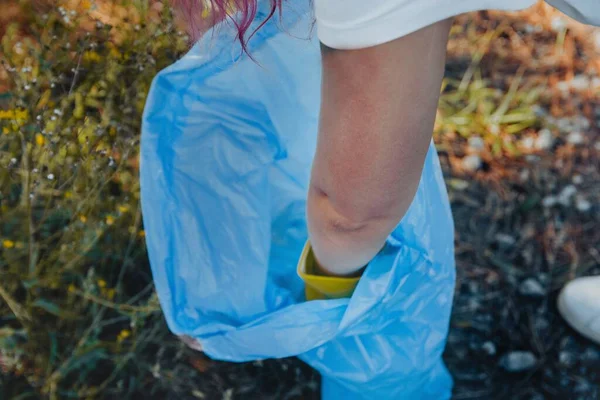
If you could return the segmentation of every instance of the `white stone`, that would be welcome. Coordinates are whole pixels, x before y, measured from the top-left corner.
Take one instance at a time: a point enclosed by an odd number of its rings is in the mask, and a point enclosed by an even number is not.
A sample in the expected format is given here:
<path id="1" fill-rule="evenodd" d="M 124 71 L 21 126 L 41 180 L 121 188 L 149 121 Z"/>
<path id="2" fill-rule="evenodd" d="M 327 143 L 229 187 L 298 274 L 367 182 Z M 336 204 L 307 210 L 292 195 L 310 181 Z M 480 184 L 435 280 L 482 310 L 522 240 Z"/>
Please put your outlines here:
<path id="1" fill-rule="evenodd" d="M 481 167 L 482 163 L 481 157 L 480 156 L 476 154 L 472 154 L 467 156 L 462 159 L 462 164 L 463 168 L 467 171 L 473 172 L 477 170 Z"/>
<path id="2" fill-rule="evenodd" d="M 535 148 L 539 150 L 546 150 L 552 147 L 552 146 L 554 142 L 554 136 L 553 136 L 551 131 L 547 129 L 543 129 L 539 131 L 538 136 L 535 141 Z"/>
<path id="3" fill-rule="evenodd" d="M 590 210 L 592 206 L 591 202 L 582 196 L 577 196 L 576 198 L 575 205 L 576 209 L 581 212 L 586 212 Z"/>
<path id="4" fill-rule="evenodd" d="M 551 21 L 551 27 L 553 31 L 557 32 L 561 32 L 565 30 L 567 26 L 565 19 L 559 16 L 555 16 Z"/>
<path id="5" fill-rule="evenodd" d="M 559 194 L 557 199 L 558 203 L 559 203 L 564 206 L 568 206 L 570 203 L 572 198 L 577 192 L 577 188 L 573 185 L 566 185 Z"/>
<path id="6" fill-rule="evenodd" d="M 503 356 L 500 362 L 505 369 L 510 372 L 520 372 L 528 370 L 532 368 L 536 365 L 538 361 L 536 356 L 532 352 L 528 351 L 513 351 Z"/>
<path id="7" fill-rule="evenodd" d="M 585 140 L 584 136 L 581 132 L 575 131 L 570 133 L 567 137 L 567 142 L 574 145 L 578 145 L 583 144 Z"/>
<path id="8" fill-rule="evenodd" d="M 491 356 L 495 355 L 497 351 L 494 343 L 490 341 L 485 341 L 487 342 L 483 343 L 482 348 L 487 354 Z"/>
<path id="9" fill-rule="evenodd" d="M 553 196 L 549 195 L 551 196 L 547 196 L 542 200 L 542 204 L 545 208 L 549 208 L 553 206 L 557 203 L 557 200 L 555 196 Z"/>
<path id="10" fill-rule="evenodd" d="M 581 91 L 587 90 L 590 86 L 590 80 L 587 76 L 583 75 L 577 75 L 571 80 L 570 85 L 571 87 L 576 90 Z"/>
<path id="11" fill-rule="evenodd" d="M 525 296 L 536 297 L 543 297 L 546 293 L 543 287 L 540 282 L 532 278 L 528 278 L 521 283 L 519 287 L 520 293 Z"/>
<path id="12" fill-rule="evenodd" d="M 481 137 L 477 136 L 474 136 L 469 138 L 468 143 L 469 146 L 472 150 L 479 151 L 483 150 L 485 146 L 485 142 L 484 141 Z"/>

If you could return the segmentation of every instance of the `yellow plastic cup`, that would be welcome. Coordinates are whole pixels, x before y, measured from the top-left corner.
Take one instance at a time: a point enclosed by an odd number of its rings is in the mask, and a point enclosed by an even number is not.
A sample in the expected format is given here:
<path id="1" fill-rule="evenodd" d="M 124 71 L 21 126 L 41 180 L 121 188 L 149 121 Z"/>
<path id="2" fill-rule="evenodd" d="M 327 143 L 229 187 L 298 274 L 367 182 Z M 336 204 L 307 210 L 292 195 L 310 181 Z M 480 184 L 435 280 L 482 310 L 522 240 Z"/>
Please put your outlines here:
<path id="1" fill-rule="evenodd" d="M 307 241 L 302 252 L 297 268 L 298 275 L 302 278 L 305 283 L 305 292 L 306 300 L 332 299 L 339 298 L 350 297 L 358 284 L 360 277 L 337 277 L 320 275 L 316 274 L 317 266 L 316 260 L 309 241 Z"/>

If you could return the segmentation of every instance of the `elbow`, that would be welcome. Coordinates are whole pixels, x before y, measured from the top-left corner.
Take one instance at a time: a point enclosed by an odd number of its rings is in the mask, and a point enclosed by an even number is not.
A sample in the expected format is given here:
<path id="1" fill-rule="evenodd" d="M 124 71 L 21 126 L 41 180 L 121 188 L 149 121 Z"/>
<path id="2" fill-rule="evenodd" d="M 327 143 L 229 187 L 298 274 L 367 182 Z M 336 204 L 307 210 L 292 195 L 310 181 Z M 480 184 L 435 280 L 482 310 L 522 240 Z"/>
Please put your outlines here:
<path id="1" fill-rule="evenodd" d="M 309 192 L 307 207 L 309 233 L 314 252 L 321 268 L 328 273 L 341 276 L 353 274 L 369 262 L 384 245 L 387 237 L 393 230 L 400 219 L 389 214 L 381 213 L 373 213 L 368 209 L 358 207 L 346 209 L 334 202 L 326 194 L 312 188 Z"/>
<path id="2" fill-rule="evenodd" d="M 399 206 L 399 202 L 388 201 L 380 199 L 376 200 L 364 201 L 355 193 L 340 193 L 330 194 L 316 187 L 310 187 L 307 207 L 309 218 L 309 222 L 316 221 L 322 230 L 332 236 L 343 237 L 360 237 L 373 234 L 377 231 L 386 230 L 391 231 L 400 220 L 406 211 L 406 207 Z"/>

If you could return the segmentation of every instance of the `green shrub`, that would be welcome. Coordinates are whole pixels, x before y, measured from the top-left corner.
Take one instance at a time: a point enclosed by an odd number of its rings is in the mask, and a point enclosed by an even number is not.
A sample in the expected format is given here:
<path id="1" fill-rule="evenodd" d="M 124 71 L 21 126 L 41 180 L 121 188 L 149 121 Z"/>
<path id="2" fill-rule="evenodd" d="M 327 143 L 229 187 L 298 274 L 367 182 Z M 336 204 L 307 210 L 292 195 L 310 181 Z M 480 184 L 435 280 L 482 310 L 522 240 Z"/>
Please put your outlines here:
<path id="1" fill-rule="evenodd" d="M 11 395 L 37 392 L 51 398 L 90 397 L 121 387 L 122 393 L 133 393 L 152 373 L 147 354 L 150 346 L 158 346 L 166 332 L 152 284 L 144 244 L 139 203 L 138 156 L 141 115 L 151 80 L 159 70 L 172 63 L 186 47 L 186 38 L 175 31 L 167 11 L 161 18 L 147 18 L 150 3 L 138 0 L 132 5 L 122 4 L 123 9 L 135 11 L 140 24 L 124 23 L 114 27 L 93 19 L 94 7 L 72 10 L 58 6 L 43 14 L 32 8 L 35 1 L 21 1 L 22 12 L 27 14 L 28 26 L 16 24 L 9 26 L 2 40 L 1 56 L 8 89 L 0 92 L 0 287 L 0 361 L 4 379 L 13 381 Z"/>

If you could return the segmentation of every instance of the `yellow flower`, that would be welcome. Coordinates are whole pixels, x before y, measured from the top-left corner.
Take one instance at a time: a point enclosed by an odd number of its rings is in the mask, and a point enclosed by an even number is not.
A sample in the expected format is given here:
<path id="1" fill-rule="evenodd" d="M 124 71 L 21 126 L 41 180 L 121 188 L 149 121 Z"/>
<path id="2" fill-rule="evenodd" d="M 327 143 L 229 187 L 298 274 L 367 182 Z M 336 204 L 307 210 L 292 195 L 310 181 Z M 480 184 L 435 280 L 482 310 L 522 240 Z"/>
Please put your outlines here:
<path id="1" fill-rule="evenodd" d="M 86 223 L 87 219 L 84 215 L 81 215 L 79 218 L 79 219 L 82 223 Z"/>
<path id="2" fill-rule="evenodd" d="M 66 191 L 64 195 L 65 199 L 69 199 L 73 197 L 73 193 L 70 191 Z M 81 220 L 81 217 L 80 218 Z"/>
<path id="3" fill-rule="evenodd" d="M 131 332 L 129 330 L 125 329 L 118 334 L 117 339 L 118 342 L 121 342 L 130 336 Z"/>
<path id="4" fill-rule="evenodd" d="M 98 279 L 97 284 L 98 282 L 98 286 L 102 288 L 106 287 L 107 284 L 105 280 L 102 279 Z"/>
<path id="5" fill-rule="evenodd" d="M 141 230 L 138 234 L 140 238 L 144 238 L 145 236 L 146 235 L 144 230 Z"/>
<path id="6" fill-rule="evenodd" d="M 2 242 L 4 248 L 9 249 L 14 247 L 15 245 L 15 243 L 11 240 L 10 240 L 7 239 Z"/>
<path id="7" fill-rule="evenodd" d="M 37 144 L 39 146 L 43 146 L 45 142 L 45 139 L 43 135 L 39 133 L 35 136 L 36 145 Z"/>
<path id="8" fill-rule="evenodd" d="M 102 61 L 102 59 L 100 55 L 97 52 L 93 51 L 86 51 L 83 56 L 83 60 L 85 61 L 94 62 L 98 62 Z"/>
<path id="9" fill-rule="evenodd" d="M 111 288 L 106 291 L 106 295 L 110 301 L 111 300 L 115 297 L 116 290 L 113 288 Z"/>
<path id="10" fill-rule="evenodd" d="M 129 210 L 129 206 L 127 205 L 122 205 L 118 206 L 118 211 L 121 213 L 125 213 Z"/>
<path id="11" fill-rule="evenodd" d="M 17 120 L 23 120 L 27 119 L 28 115 L 28 111 L 26 110 L 0 110 L 0 119 Z"/>
<path id="12" fill-rule="evenodd" d="M 109 216 L 106 217 L 106 224 L 110 226 L 111 225 L 113 225 L 115 220 L 114 221 L 114 217 L 113 217 L 109 215 Z"/>
<path id="13" fill-rule="evenodd" d="M 2 133 L 5 135 L 8 135 L 10 133 L 10 129 L 7 127 L 3 127 Z"/>
<path id="14" fill-rule="evenodd" d="M 73 293 L 77 290 L 76 289 L 75 285 L 71 283 L 68 287 L 68 291 L 69 293 Z"/>

